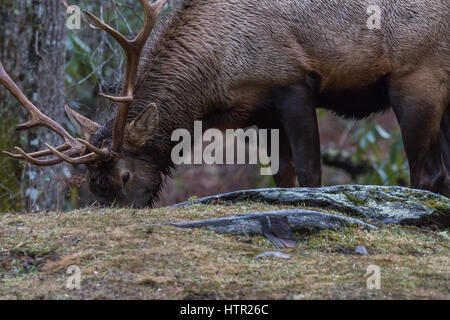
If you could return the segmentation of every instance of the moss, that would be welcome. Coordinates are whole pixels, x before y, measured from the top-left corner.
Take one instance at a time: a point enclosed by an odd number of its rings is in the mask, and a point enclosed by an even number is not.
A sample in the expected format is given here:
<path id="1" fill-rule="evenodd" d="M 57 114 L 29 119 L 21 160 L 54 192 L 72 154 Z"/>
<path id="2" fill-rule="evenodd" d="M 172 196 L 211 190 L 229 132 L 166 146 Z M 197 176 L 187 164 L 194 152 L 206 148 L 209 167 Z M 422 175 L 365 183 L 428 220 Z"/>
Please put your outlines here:
<path id="1" fill-rule="evenodd" d="M 364 200 L 353 195 L 347 192 L 344 193 L 344 194 L 348 200 L 352 203 L 357 206 L 365 206 L 367 202 L 367 200 Z"/>
<path id="2" fill-rule="evenodd" d="M 0 218 L 0 242 L 2 246 L 0 253 L 0 299 L 24 298 L 65 299 L 125 299 L 181 299 L 185 298 L 256 299 L 378 299 L 448 298 L 446 278 L 450 262 L 448 235 L 416 227 L 388 226 L 376 231 L 368 231 L 353 226 L 338 230 L 331 230 L 299 235 L 300 241 L 296 248 L 281 250 L 291 256 L 290 260 L 268 259 L 253 259 L 259 254 L 276 249 L 265 237 L 229 236 L 203 230 L 178 229 L 171 227 L 152 227 L 151 232 L 147 226 L 157 223 L 219 217 L 251 211 L 285 209 L 289 207 L 247 202 L 232 205 L 196 205 L 180 208 L 163 208 L 154 210 L 106 209 L 99 210 L 89 209 L 67 213 L 36 215 L 6 214 Z M 375 291 L 367 291 L 365 273 L 371 263 L 382 267 L 382 289 Z M 82 274 L 82 291 L 70 291 L 65 288 L 66 270 L 71 265 L 80 266 Z M 363 256 L 352 253 L 357 245 L 366 246 L 369 256 Z M 25 264 L 31 261 L 36 268 L 24 269 Z"/>
<path id="3" fill-rule="evenodd" d="M 18 256 L 29 257 L 33 259 L 39 258 L 47 255 L 52 252 L 51 248 L 42 240 L 36 239 L 32 241 L 23 241 L 9 250 L 9 253 L 14 256 Z"/>
<path id="4" fill-rule="evenodd" d="M 448 204 L 446 204 L 438 200 L 433 198 L 429 198 L 421 203 L 431 208 L 435 209 L 437 213 L 441 214 L 445 214 L 449 215 L 450 213 L 450 205 Z"/>

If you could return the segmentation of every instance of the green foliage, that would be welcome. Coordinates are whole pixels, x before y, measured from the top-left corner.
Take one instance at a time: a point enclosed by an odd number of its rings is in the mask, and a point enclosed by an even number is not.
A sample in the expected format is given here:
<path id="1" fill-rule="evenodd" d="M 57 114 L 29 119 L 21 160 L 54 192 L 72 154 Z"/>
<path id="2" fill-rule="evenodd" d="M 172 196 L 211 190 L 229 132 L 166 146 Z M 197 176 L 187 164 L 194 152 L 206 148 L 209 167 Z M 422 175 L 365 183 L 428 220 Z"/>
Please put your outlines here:
<path id="1" fill-rule="evenodd" d="M 399 129 L 395 128 L 391 133 L 386 132 L 376 121 L 370 121 L 353 134 L 352 139 L 356 145 L 354 156 L 357 160 L 371 158 L 371 162 L 374 170 L 366 175 L 362 178 L 362 183 L 366 184 L 381 185 L 408 185 L 409 181 L 409 170 L 407 162 L 403 152 L 403 145 Z"/>

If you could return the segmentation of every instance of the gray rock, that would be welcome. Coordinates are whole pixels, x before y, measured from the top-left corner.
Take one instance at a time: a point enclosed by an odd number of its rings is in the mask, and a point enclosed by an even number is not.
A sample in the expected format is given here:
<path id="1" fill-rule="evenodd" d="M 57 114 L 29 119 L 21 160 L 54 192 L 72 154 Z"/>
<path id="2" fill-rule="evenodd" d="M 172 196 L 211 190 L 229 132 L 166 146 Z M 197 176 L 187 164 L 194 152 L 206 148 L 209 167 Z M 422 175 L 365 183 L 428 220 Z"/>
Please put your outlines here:
<path id="1" fill-rule="evenodd" d="M 271 204 L 284 204 L 297 205 L 301 204 L 305 206 L 340 212 L 344 214 L 368 219 L 385 224 L 394 223 L 412 224 L 421 226 L 433 224 L 447 229 L 450 225 L 450 199 L 443 196 L 426 191 L 400 187 L 346 185 L 342 186 L 315 188 L 294 188 L 288 189 L 278 188 L 238 191 L 204 198 L 191 202 L 182 203 L 176 206 L 180 206 L 199 203 L 208 204 L 212 203 L 249 201 L 264 202 Z"/>
<path id="2" fill-rule="evenodd" d="M 368 255 L 368 253 L 365 247 L 363 246 L 356 246 L 354 252 L 361 255 Z"/>
<path id="3" fill-rule="evenodd" d="M 287 224 L 292 232 L 301 232 L 314 230 L 333 229 L 338 229 L 350 224 L 355 224 L 365 228 L 375 230 L 375 226 L 368 224 L 357 219 L 307 210 L 295 209 L 286 210 L 265 212 L 258 212 L 232 216 L 222 218 L 176 223 L 168 223 L 160 224 L 157 226 L 166 225 L 182 228 L 205 228 L 222 234 L 245 235 L 264 235 L 269 232 L 277 233 L 277 231 L 270 228 L 272 220 L 278 220 L 285 218 Z M 278 238 L 283 235 L 277 234 Z"/>

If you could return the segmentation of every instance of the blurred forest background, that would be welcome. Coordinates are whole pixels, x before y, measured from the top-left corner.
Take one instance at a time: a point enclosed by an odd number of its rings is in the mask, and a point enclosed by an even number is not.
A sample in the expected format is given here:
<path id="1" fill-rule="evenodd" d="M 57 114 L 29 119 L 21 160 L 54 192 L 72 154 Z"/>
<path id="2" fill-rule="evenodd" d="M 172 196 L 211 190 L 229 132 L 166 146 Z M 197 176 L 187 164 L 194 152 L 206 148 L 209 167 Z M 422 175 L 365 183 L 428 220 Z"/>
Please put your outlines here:
<path id="1" fill-rule="evenodd" d="M 115 93 L 119 91 L 124 64 L 122 50 L 106 34 L 91 25 L 83 17 L 80 30 L 70 30 L 65 26 L 67 5 L 76 5 L 95 14 L 127 35 L 134 35 L 139 29 L 143 18 L 138 0 L 0 0 L 0 60 L 9 74 L 24 92 L 42 111 L 74 132 L 73 128 L 62 109 L 65 103 L 80 113 L 100 123 L 110 116 L 114 106 L 98 96 L 99 92 Z M 400 133 L 392 112 L 358 122 L 342 119 L 322 110 L 318 110 L 321 137 L 324 185 L 355 183 L 383 185 L 408 185 L 408 167 L 403 153 Z M 96 204 L 87 187 L 85 166 L 74 167 L 67 165 L 43 168 L 12 160 L 4 155 L 0 155 L 0 212 L 11 211 L 32 211 L 67 210 Z M 258 166 L 237 165 L 233 166 L 180 166 L 172 179 L 168 177 L 158 207 L 186 200 L 193 195 L 198 197 L 241 189 L 275 186 L 272 178 L 259 176 Z M 16 145 L 27 151 L 34 151 L 43 148 L 44 142 L 57 143 L 57 137 L 42 128 L 16 134 L 14 125 L 26 121 L 26 113 L 4 88 L 0 86 L 0 149 L 11 151 Z M 165 11 L 167 15 L 178 0 L 170 0 Z"/>

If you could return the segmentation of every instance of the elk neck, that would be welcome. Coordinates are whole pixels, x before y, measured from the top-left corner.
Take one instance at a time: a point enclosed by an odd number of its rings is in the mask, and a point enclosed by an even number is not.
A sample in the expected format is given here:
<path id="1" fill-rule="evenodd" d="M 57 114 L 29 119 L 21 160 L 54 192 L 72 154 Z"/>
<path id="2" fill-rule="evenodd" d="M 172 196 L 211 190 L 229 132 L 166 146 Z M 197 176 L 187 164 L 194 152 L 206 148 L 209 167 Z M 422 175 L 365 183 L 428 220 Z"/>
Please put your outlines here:
<path id="1" fill-rule="evenodd" d="M 130 107 L 128 122 L 134 120 L 150 103 L 154 103 L 158 106 L 159 125 L 156 133 L 139 152 L 137 156 L 157 165 L 163 173 L 172 167 L 171 151 L 176 142 L 171 141 L 172 132 L 177 129 L 186 129 L 192 132 L 195 120 L 202 120 L 210 111 L 226 104 L 227 98 L 226 87 L 217 56 L 219 52 L 205 44 L 202 34 L 204 30 L 198 29 L 193 30 L 189 23 L 190 19 L 182 18 L 177 12 L 163 25 L 161 30 L 149 41 L 150 47 L 143 53 L 134 95 L 134 101 Z M 209 125 L 205 124 L 205 131 Z"/>

